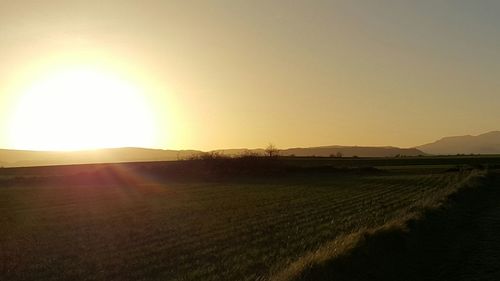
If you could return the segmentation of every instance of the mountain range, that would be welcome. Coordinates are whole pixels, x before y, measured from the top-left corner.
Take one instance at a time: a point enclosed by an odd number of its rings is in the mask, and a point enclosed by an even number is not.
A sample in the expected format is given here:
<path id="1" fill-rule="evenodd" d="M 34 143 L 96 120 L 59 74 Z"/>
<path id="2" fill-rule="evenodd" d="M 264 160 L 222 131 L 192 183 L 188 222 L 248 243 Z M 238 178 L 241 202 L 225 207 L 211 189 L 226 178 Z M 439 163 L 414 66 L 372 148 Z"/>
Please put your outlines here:
<path id="1" fill-rule="evenodd" d="M 415 147 L 429 154 L 444 155 L 467 154 L 500 154 L 500 131 L 492 131 L 490 132 L 474 136 L 470 135 L 460 136 L 445 137 L 435 142 Z"/>
<path id="2" fill-rule="evenodd" d="M 391 157 L 398 156 L 441 155 L 472 154 L 500 154 L 500 131 L 494 131 L 476 136 L 462 136 L 446 137 L 434 142 L 412 148 L 385 147 L 351 146 L 328 146 L 281 149 L 279 155 L 288 156 L 314 156 L 323 157 L 336 156 L 351 157 L 355 156 L 364 157 Z M 53 152 L 0 149 L 0 166 L 5 167 L 36 166 L 72 164 L 130 162 L 155 161 L 168 161 L 188 158 L 204 152 L 197 150 L 170 150 L 139 148 L 113 148 L 105 149 L 70 152 Z M 240 155 L 248 153 L 265 154 L 265 149 L 227 149 L 210 151 L 231 156 Z"/>

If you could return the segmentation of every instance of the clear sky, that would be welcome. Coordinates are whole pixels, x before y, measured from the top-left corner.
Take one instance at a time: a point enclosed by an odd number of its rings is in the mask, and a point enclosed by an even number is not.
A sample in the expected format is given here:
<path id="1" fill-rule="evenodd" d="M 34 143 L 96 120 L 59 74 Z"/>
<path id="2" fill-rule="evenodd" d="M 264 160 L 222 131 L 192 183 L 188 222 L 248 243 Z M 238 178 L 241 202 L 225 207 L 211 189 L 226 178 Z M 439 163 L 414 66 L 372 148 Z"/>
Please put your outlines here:
<path id="1" fill-rule="evenodd" d="M 210 149 L 266 146 L 270 141 L 281 147 L 328 145 L 390 145 L 408 147 L 422 144 L 447 135 L 475 134 L 500 129 L 500 78 L 500 1 L 427 0 L 265 1 L 216 0 L 212 1 L 79 1 L 62 0 L 58 1 L 0 1 L 0 148 L 73 149 L 103 146 L 146 146 L 177 149 Z"/>

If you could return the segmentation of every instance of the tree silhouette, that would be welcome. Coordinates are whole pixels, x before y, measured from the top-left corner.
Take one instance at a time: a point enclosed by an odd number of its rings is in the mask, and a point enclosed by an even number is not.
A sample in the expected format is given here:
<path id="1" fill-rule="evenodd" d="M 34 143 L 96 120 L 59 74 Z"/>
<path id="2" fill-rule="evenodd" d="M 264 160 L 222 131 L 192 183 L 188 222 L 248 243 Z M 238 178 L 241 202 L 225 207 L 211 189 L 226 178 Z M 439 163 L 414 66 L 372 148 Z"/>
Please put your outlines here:
<path id="1" fill-rule="evenodd" d="M 265 150 L 266 155 L 270 157 L 277 157 L 279 153 L 279 149 L 273 144 L 272 143 L 268 145 Z"/>

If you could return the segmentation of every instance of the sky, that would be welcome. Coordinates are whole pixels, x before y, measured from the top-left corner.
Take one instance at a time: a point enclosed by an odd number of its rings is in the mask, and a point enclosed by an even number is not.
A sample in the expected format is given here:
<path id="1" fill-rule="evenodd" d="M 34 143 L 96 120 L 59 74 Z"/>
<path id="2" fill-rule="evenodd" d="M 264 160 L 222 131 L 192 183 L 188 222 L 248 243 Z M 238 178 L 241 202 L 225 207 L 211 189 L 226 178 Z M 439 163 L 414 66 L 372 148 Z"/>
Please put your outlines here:
<path id="1" fill-rule="evenodd" d="M 169 149 L 263 148 L 270 142 L 279 147 L 334 145 L 386 145 L 409 147 L 431 142 L 444 136 L 476 134 L 499 129 L 500 111 L 500 52 L 500 1 L 428 0 L 264 1 L 215 0 L 195 1 L 182 0 L 162 1 L 0 1 L 0 147 L 24 149 L 75 149 L 96 146 L 144 146 Z M 112 89 L 113 96 L 102 89 Z"/>

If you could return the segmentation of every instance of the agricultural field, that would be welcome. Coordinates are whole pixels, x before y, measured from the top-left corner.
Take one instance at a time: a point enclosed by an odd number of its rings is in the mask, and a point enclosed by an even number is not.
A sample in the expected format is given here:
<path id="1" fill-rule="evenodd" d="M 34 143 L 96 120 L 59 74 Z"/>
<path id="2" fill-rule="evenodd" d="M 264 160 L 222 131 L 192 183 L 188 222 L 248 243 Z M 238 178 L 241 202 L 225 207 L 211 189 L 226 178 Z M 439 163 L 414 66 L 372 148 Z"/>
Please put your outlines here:
<path id="1" fill-rule="evenodd" d="M 307 173 L 291 177 L 212 181 L 157 181 L 136 176 L 130 181 L 132 171 L 128 171 L 128 180 L 118 183 L 90 184 L 31 182 L 0 187 L 0 280 L 267 280 L 304 255 L 336 239 L 339 235 L 382 225 L 426 206 L 430 202 L 442 199 L 471 177 L 471 171 L 443 171 L 416 173 L 414 168 L 406 174 L 400 169 L 393 172 L 335 173 Z"/>

